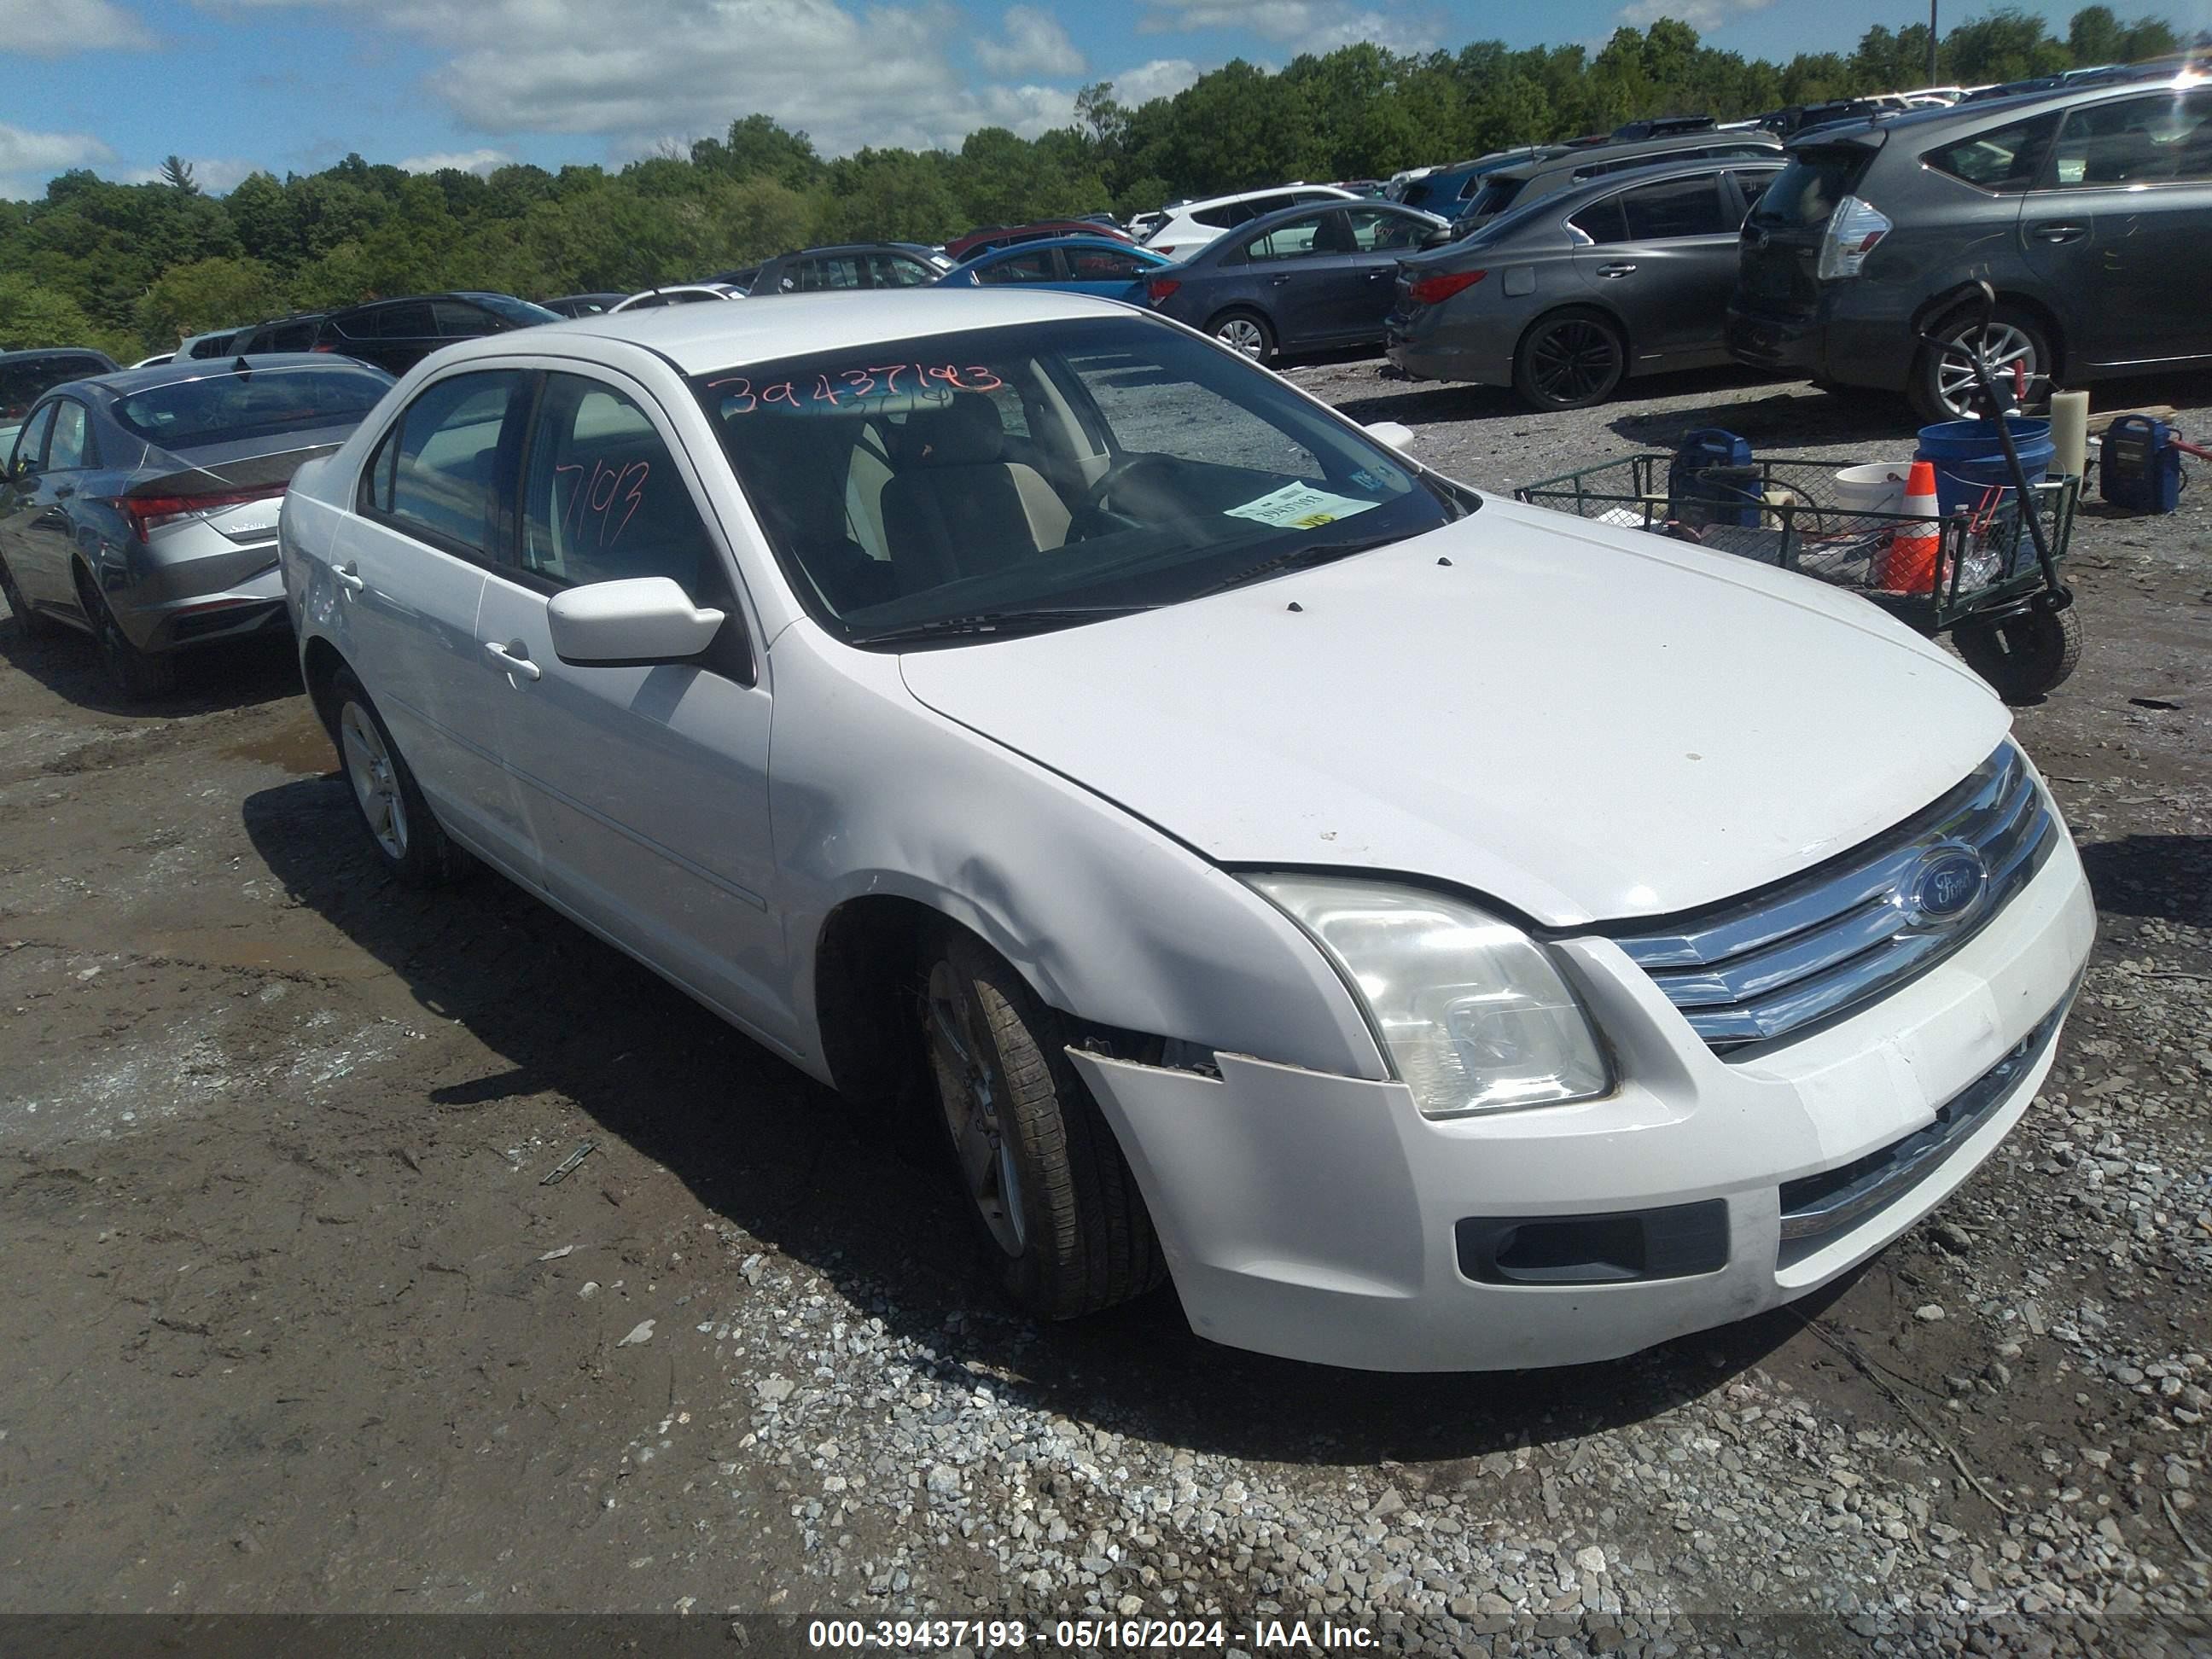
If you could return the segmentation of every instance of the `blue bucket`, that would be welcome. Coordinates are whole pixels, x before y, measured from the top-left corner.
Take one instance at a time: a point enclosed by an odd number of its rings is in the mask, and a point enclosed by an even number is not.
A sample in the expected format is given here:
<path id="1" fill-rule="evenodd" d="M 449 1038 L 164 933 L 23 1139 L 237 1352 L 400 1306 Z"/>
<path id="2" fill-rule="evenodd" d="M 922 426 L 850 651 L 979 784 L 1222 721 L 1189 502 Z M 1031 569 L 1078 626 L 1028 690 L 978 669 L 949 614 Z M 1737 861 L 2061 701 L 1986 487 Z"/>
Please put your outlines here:
<path id="1" fill-rule="evenodd" d="M 1921 428 L 1916 459 L 1927 459 L 1936 465 L 1939 509 L 1946 515 L 1962 510 L 1976 511 L 1998 504 L 2009 494 L 2014 482 L 1993 421 L 1981 419 L 1937 423 Z M 2026 476 L 2033 482 L 2046 476 L 2056 453 L 2049 421 L 2010 416 L 2007 422 Z"/>

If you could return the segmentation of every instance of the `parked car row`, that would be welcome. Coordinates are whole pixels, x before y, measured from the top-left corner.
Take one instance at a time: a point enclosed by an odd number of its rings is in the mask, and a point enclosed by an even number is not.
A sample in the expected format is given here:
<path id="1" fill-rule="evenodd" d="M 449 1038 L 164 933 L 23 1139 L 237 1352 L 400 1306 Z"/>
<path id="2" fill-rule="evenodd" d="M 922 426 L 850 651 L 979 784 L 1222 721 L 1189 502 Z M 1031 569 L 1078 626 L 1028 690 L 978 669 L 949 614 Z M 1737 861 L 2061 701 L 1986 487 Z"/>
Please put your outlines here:
<path id="1" fill-rule="evenodd" d="M 2212 88 L 2187 78 L 2161 85 L 2111 81 L 1993 101 L 1964 101 L 1810 128 L 1781 150 L 1770 140 L 1727 155 L 1722 143 L 1765 136 L 1726 132 L 1663 141 L 1693 149 L 1666 167 L 1641 154 L 1614 173 L 1606 149 L 1515 164 L 1488 175 L 1505 209 L 1448 247 L 1404 258 L 1387 330 L 1391 361 L 1418 376 L 1512 386 L 1537 407 L 1569 408 L 1605 400 L 1631 375 L 1727 361 L 1808 375 L 1821 384 L 1905 392 L 1929 422 L 1977 413 L 1979 399 L 1965 371 L 1922 338 L 1960 339 L 1983 326 L 1966 301 L 1984 279 L 2000 297 L 1987 342 L 2023 391 L 2212 361 L 2212 326 L 2201 301 L 2205 248 L 2212 246 Z"/>

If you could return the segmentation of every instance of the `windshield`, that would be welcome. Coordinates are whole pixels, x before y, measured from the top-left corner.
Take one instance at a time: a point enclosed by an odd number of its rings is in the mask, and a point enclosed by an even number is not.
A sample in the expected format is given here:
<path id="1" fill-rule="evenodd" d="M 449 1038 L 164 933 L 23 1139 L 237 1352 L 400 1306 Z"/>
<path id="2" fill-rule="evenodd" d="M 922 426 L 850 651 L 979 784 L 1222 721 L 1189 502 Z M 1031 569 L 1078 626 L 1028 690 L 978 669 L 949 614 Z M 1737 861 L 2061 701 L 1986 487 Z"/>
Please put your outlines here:
<path id="1" fill-rule="evenodd" d="M 1290 565 L 1420 534 L 1467 513 L 1479 498 L 1423 474 L 1242 358 L 1162 323 L 1138 317 L 1100 317 L 959 332 L 816 354 L 696 377 L 694 386 L 792 586 L 817 619 L 852 641 L 1048 612 L 1054 624 L 1182 600 Z"/>
<path id="2" fill-rule="evenodd" d="M 348 362 L 257 368 L 243 373 L 225 369 L 188 380 L 173 381 L 116 398 L 112 411 L 118 423 L 136 435 L 172 450 L 288 431 L 356 424 L 373 409 L 393 381 L 378 370 Z"/>
<path id="3" fill-rule="evenodd" d="M 486 293 L 473 293 L 467 296 L 479 305 L 509 321 L 522 325 L 537 325 L 562 320 L 561 315 L 549 308 L 503 295 Z"/>
<path id="4" fill-rule="evenodd" d="M 1469 218 L 1498 215 L 1510 206 L 1520 194 L 1527 180 L 1526 177 L 1500 173 L 1490 176 L 1469 201 L 1462 216 Z"/>

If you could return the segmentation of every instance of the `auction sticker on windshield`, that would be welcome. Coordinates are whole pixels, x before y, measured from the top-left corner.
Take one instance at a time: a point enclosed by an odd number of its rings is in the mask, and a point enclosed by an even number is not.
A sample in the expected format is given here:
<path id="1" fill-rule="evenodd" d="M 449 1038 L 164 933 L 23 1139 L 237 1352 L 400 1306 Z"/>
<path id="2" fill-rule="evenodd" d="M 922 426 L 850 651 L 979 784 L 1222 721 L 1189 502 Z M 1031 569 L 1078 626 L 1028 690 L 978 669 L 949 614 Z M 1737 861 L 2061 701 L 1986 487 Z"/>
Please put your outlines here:
<path id="1" fill-rule="evenodd" d="M 1377 507 L 1377 502 L 1346 497 L 1304 483 L 1292 483 L 1248 503 L 1224 510 L 1228 514 L 1279 527 L 1316 528 Z"/>

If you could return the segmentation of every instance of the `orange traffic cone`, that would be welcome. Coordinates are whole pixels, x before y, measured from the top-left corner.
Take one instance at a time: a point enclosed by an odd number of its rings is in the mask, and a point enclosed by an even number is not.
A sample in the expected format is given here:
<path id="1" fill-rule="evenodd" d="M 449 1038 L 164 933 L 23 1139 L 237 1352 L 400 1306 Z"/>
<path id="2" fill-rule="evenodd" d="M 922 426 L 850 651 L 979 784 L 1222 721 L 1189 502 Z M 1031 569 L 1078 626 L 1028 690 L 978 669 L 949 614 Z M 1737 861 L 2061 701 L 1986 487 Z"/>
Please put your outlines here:
<path id="1" fill-rule="evenodd" d="M 1898 524 L 1881 561 L 1877 584 L 1885 591 L 1911 594 L 1933 592 L 1942 538 L 1935 471 L 1931 461 L 1914 460 L 1909 472 L 1902 510 L 1908 520 Z"/>

